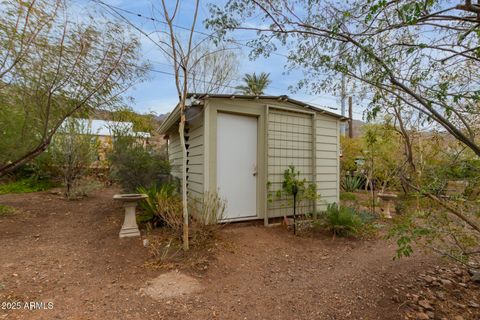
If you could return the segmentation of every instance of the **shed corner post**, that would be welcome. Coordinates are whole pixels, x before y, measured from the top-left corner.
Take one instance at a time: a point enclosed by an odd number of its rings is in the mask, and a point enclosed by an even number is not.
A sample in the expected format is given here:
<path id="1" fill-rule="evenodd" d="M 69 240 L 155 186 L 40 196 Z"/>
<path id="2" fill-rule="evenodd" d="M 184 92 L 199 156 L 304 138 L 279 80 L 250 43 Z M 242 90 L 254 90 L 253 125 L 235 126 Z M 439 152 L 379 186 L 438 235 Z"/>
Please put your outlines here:
<path id="1" fill-rule="evenodd" d="M 315 190 L 317 187 L 317 158 L 316 160 L 317 152 L 317 136 L 316 119 L 317 113 L 313 113 L 312 116 L 312 182 L 315 186 Z M 317 213 L 317 197 L 313 202 L 313 212 L 315 216 Z"/>
<path id="2" fill-rule="evenodd" d="M 265 140 L 265 144 L 264 142 L 265 147 L 264 154 L 264 177 L 265 175 L 264 188 L 265 192 L 264 199 L 264 226 L 268 226 L 269 224 L 268 209 L 268 191 L 269 193 L 268 186 L 269 173 L 268 170 L 268 160 L 269 138 L 268 134 L 269 128 L 269 106 L 267 103 L 265 111 L 264 124 L 265 136 L 264 134 Z"/>
<path id="3" fill-rule="evenodd" d="M 340 129 L 340 121 L 337 121 L 337 179 L 336 188 L 337 186 L 336 200 L 337 204 L 340 204 L 340 161 L 341 151 L 340 153 L 341 148 Z"/>
<path id="4" fill-rule="evenodd" d="M 210 155 L 210 141 L 211 137 L 210 128 L 211 123 L 210 122 L 210 107 L 208 101 L 205 101 L 205 104 L 203 112 L 203 124 L 204 144 L 203 157 L 204 175 L 203 180 L 204 187 L 203 185 L 204 197 L 207 192 L 211 192 L 210 187 L 210 165 L 209 161 Z"/>

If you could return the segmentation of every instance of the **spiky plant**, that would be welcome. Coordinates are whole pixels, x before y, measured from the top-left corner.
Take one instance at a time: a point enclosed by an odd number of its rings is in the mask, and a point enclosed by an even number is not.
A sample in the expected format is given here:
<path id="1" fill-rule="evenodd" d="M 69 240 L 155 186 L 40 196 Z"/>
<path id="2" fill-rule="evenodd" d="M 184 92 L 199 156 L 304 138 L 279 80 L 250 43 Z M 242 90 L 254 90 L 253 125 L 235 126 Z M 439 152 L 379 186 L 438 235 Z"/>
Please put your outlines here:
<path id="1" fill-rule="evenodd" d="M 341 183 L 342 189 L 346 192 L 353 192 L 357 190 L 358 189 L 364 184 L 365 178 L 361 176 L 347 176 L 342 179 Z"/>

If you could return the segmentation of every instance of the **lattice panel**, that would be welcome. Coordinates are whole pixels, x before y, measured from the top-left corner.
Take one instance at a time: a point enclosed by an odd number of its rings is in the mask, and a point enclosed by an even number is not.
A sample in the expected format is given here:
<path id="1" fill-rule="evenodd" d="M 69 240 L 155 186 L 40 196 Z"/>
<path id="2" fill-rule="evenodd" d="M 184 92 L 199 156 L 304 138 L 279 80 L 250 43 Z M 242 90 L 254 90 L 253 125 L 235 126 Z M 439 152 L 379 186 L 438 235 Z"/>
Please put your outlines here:
<path id="1" fill-rule="evenodd" d="M 294 165 L 296 170 L 300 171 L 301 175 L 301 179 L 305 178 L 308 182 L 312 182 L 313 174 L 313 161 L 312 156 L 313 140 L 312 115 L 270 108 L 268 118 L 268 163 L 269 199 L 267 207 L 269 217 L 276 217 L 293 214 L 293 204 L 290 198 L 279 198 L 275 195 L 277 190 L 281 190 L 282 186 L 284 172 L 290 165 Z M 300 207 L 298 212 L 305 213 L 313 209 L 313 203 L 305 201 Z"/>

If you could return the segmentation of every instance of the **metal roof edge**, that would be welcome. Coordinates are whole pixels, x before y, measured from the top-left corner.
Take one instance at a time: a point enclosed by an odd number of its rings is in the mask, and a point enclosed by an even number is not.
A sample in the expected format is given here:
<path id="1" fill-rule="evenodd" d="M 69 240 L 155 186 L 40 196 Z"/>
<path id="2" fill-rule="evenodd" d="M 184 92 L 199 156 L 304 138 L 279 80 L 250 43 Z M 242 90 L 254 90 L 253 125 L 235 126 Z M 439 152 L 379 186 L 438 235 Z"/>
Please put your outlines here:
<path id="1" fill-rule="evenodd" d="M 159 134 L 166 134 L 171 127 L 180 119 L 180 107 L 178 103 L 175 108 L 172 111 L 162 123 L 158 129 Z"/>
<path id="2" fill-rule="evenodd" d="M 286 95 L 275 96 L 269 95 L 247 95 L 225 94 L 215 94 L 193 93 L 189 93 L 188 97 L 198 97 L 199 99 L 218 98 L 241 99 L 250 99 L 257 100 L 261 99 L 268 100 L 274 100 L 286 102 L 289 102 L 296 105 L 314 110 L 315 111 L 337 118 L 341 120 L 347 120 L 350 118 L 335 113 L 309 104 L 301 101 L 290 98 Z"/>
<path id="3" fill-rule="evenodd" d="M 324 109 L 305 103 L 301 101 L 289 98 L 287 95 L 274 96 L 270 95 L 254 95 L 220 94 L 192 93 L 187 93 L 187 99 L 196 98 L 200 100 L 210 99 L 209 98 L 237 99 L 248 99 L 257 100 L 261 99 L 266 100 L 275 100 L 285 102 L 289 102 L 296 105 L 313 110 L 322 114 L 336 118 L 341 121 L 345 121 L 350 120 L 349 118 Z M 165 134 L 180 118 L 180 112 L 179 103 L 176 106 L 160 126 L 158 130 L 160 134 Z"/>

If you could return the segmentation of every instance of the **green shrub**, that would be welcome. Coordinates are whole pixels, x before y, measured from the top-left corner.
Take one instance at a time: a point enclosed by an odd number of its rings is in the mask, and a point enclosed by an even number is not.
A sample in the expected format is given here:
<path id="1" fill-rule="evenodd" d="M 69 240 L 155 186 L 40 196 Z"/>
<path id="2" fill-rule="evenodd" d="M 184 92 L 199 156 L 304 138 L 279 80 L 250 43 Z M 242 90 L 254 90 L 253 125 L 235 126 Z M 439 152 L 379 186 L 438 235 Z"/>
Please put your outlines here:
<path id="1" fill-rule="evenodd" d="M 432 228 L 429 226 L 421 223 L 428 220 L 425 219 L 430 215 L 421 211 L 419 211 L 414 213 L 401 215 L 395 220 L 387 235 L 387 239 L 396 239 L 397 245 L 396 253 L 394 258 L 396 259 L 404 257 L 409 257 L 413 252 L 414 244 L 418 244 L 423 239 L 427 239 L 427 242 L 433 242 L 433 239 L 438 240 L 435 236 L 438 236 L 438 225 Z M 437 220 L 443 220 L 442 218 Z"/>
<path id="2" fill-rule="evenodd" d="M 352 208 L 347 207 L 343 206 L 339 206 L 335 203 L 328 205 L 326 212 L 321 216 L 324 227 L 335 235 L 342 236 L 350 236 L 355 235 L 359 233 L 361 228 L 364 223 L 358 213 Z"/>
<path id="3" fill-rule="evenodd" d="M 340 143 L 342 152 L 342 156 L 340 159 L 340 169 L 342 176 L 343 176 L 349 172 L 353 172 L 358 170 L 357 159 L 362 156 L 362 151 L 363 147 L 361 138 L 352 138 L 341 136 L 340 139 Z"/>
<path id="4" fill-rule="evenodd" d="M 155 199 L 159 188 L 156 183 L 149 187 L 138 187 L 136 192 L 143 194 L 147 194 L 148 198 L 139 202 L 139 205 L 142 210 L 136 217 L 138 222 L 143 223 L 152 223 L 156 225 L 163 222 L 161 220 L 157 219 L 155 214 L 156 210 L 156 203 Z"/>
<path id="5" fill-rule="evenodd" d="M 143 223 L 151 223 L 155 226 L 163 225 L 165 224 L 161 216 L 157 216 L 157 209 L 158 205 L 157 200 L 157 194 L 160 193 L 173 197 L 176 191 L 176 185 L 172 183 L 160 185 L 154 182 L 150 187 L 144 187 L 142 186 L 137 188 L 138 193 L 146 194 L 149 197 L 146 199 L 141 201 L 139 204 L 142 211 L 137 217 L 137 221 Z"/>
<path id="6" fill-rule="evenodd" d="M 52 181 L 48 180 L 40 180 L 32 178 L 26 178 L 19 180 L 0 184 L 0 194 L 19 193 L 26 193 L 42 191 L 50 189 L 56 186 Z"/>
<path id="7" fill-rule="evenodd" d="M 471 194 L 474 189 L 480 187 L 480 160 L 476 159 L 472 160 L 458 159 L 450 159 L 441 159 L 442 162 L 429 165 L 424 169 L 423 180 L 427 191 L 437 195 L 442 194 L 449 181 L 460 181 L 458 180 L 469 182 L 463 194 L 467 196 Z M 447 157 L 451 157 L 449 154 Z"/>
<path id="8" fill-rule="evenodd" d="M 342 179 L 341 183 L 342 189 L 347 192 L 353 192 L 360 188 L 364 183 L 365 179 L 361 176 L 346 176 Z"/>
<path id="9" fill-rule="evenodd" d="M 150 187 L 170 174 L 170 165 L 165 154 L 159 152 L 149 147 L 145 147 L 129 137 L 120 137 L 115 141 L 113 149 L 108 157 L 111 163 L 111 176 L 127 191 L 133 191 L 142 186 L 146 187 Z"/>
<path id="10" fill-rule="evenodd" d="M 340 195 L 340 200 L 345 201 L 355 201 L 357 200 L 357 196 L 354 193 L 350 192 L 341 192 Z"/>
<path id="11" fill-rule="evenodd" d="M 167 226 L 176 232 L 181 230 L 183 223 L 183 212 L 182 201 L 180 197 L 176 192 L 177 188 L 176 184 L 170 183 L 165 183 L 160 186 L 154 184 L 148 188 L 140 187 L 136 191 L 146 194 L 149 197 L 139 203 L 144 212 L 139 218 L 140 222 L 151 222 L 156 225 L 158 224 Z"/>
<path id="12" fill-rule="evenodd" d="M 358 211 L 354 210 L 360 219 L 362 223 L 362 225 L 370 224 L 374 222 L 378 219 L 378 216 L 376 214 L 366 211 Z"/>
<path id="13" fill-rule="evenodd" d="M 0 217 L 3 216 L 5 216 L 13 214 L 15 211 L 15 209 L 11 207 L 6 205 L 1 205 L 0 203 Z"/>
<path id="14" fill-rule="evenodd" d="M 7 182 L 18 181 L 23 181 L 23 184 L 36 185 L 46 184 L 50 184 L 53 186 L 58 186 L 60 181 L 59 177 L 60 175 L 58 166 L 54 165 L 51 152 L 44 152 L 37 157 L 33 160 L 20 166 L 8 175 L 7 180 L 0 182 L 0 184 L 7 184 Z"/>

